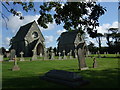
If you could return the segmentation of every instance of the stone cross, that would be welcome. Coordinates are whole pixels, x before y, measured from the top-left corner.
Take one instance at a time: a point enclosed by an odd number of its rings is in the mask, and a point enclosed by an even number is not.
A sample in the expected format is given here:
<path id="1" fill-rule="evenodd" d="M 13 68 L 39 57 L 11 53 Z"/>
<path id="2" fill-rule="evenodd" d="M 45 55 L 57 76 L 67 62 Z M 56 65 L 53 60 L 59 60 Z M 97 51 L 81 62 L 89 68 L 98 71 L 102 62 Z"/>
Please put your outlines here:
<path id="1" fill-rule="evenodd" d="M 59 51 L 58 55 L 59 55 L 58 59 L 61 60 L 61 55 L 60 57 L 61 53 Z"/>
<path id="2" fill-rule="evenodd" d="M 67 59 L 65 54 L 65 50 L 63 50 L 63 59 Z"/>
<path id="3" fill-rule="evenodd" d="M 51 58 L 49 59 L 53 60 L 54 58 L 54 53 L 52 49 L 51 50 Z"/>
<path id="4" fill-rule="evenodd" d="M 21 52 L 20 53 L 21 56 L 20 61 L 24 61 L 23 54 L 25 53 Z"/>
<path id="5" fill-rule="evenodd" d="M 17 58 L 15 54 L 14 63 L 14 67 L 13 65 L 12 71 L 16 71 L 20 70 L 20 69 L 17 63 Z"/>

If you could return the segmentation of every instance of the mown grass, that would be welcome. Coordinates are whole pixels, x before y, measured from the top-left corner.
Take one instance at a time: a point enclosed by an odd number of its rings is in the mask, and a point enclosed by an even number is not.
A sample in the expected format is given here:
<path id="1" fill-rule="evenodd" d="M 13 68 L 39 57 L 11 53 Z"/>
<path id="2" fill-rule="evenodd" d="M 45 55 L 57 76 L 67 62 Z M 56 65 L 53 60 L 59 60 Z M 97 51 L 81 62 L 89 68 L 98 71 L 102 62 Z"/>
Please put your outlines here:
<path id="1" fill-rule="evenodd" d="M 83 88 L 115 88 L 119 87 L 118 82 L 118 73 L 120 69 L 119 70 L 118 63 L 119 59 L 117 58 L 96 58 L 98 66 L 97 68 L 92 68 L 93 60 L 93 58 L 87 58 L 86 60 L 87 66 L 90 68 L 87 70 L 79 71 L 78 68 L 78 64 L 77 59 L 71 60 L 58 60 L 34 61 L 30 61 L 18 62 L 19 68 L 20 66 L 20 71 L 11 71 L 11 69 L 13 66 L 13 62 L 3 62 L 2 65 L 2 88 L 18 88 L 16 89 L 25 88 L 71 88 L 69 87 L 55 83 L 50 82 L 39 79 L 41 78 L 39 77 L 43 75 L 50 70 L 54 70 L 55 69 L 59 70 L 63 70 L 75 72 L 84 77 L 84 79 L 91 81 L 89 82 L 91 83 L 85 86 L 80 87 Z"/>

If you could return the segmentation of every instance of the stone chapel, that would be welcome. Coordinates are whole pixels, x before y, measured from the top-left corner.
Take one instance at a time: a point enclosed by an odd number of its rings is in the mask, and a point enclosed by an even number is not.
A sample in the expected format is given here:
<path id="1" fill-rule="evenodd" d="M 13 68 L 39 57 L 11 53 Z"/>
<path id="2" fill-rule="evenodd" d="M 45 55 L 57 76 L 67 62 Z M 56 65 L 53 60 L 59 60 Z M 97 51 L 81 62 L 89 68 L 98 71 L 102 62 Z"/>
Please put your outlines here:
<path id="1" fill-rule="evenodd" d="M 39 54 L 43 55 L 44 53 L 45 46 L 44 41 L 45 41 L 44 37 L 41 32 L 39 28 L 37 23 L 34 21 L 32 22 L 31 22 L 25 25 L 21 26 L 19 30 L 15 36 L 11 39 L 10 46 L 11 44 L 10 50 L 13 49 L 15 49 L 17 57 L 18 56 L 20 56 L 20 53 L 22 52 L 25 54 L 22 56 L 26 57 L 30 57 L 33 56 L 33 51 L 35 51 L 36 55 L 41 55 Z"/>

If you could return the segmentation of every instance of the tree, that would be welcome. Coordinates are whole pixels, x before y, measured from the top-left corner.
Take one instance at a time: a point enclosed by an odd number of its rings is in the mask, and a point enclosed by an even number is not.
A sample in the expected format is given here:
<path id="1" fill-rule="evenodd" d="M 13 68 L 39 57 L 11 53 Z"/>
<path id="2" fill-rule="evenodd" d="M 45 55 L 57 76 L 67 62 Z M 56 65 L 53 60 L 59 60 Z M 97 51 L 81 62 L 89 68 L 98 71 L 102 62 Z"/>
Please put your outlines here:
<path id="1" fill-rule="evenodd" d="M 110 47 L 108 49 L 109 53 L 115 53 L 120 52 L 120 33 L 118 29 L 119 28 L 109 28 L 108 31 L 110 32 L 106 33 L 106 36 L 105 34 L 107 41 L 107 45 Z M 110 39 L 111 39 L 111 40 L 110 41 Z"/>
<path id="2" fill-rule="evenodd" d="M 97 33 L 96 38 L 96 40 L 99 46 L 99 50 L 101 54 L 101 43 L 103 35 L 101 33 Z"/>
<path id="3" fill-rule="evenodd" d="M 79 30 L 77 31 L 81 34 L 80 35 L 86 32 L 91 36 L 89 37 L 95 38 L 97 34 L 97 32 L 96 27 L 99 26 L 99 22 L 98 21 L 99 17 L 105 13 L 106 9 L 101 6 L 102 5 L 95 3 L 97 2 L 84 2 L 80 1 L 82 2 L 67 2 L 63 3 L 59 2 L 44 2 L 43 5 L 40 5 L 40 16 L 38 20 L 37 20 L 39 25 L 44 28 L 48 28 L 47 24 L 53 22 L 54 19 L 56 23 L 56 24 L 61 25 L 59 24 L 63 24 L 63 27 L 67 30 L 69 31 L 74 30 Z M 13 2 L 13 4 L 19 4 L 23 6 L 23 11 L 24 9 L 27 13 L 30 10 L 34 9 L 34 3 L 32 2 L 27 3 L 21 2 Z M 82 45 L 78 45 L 78 46 L 82 46 L 81 48 L 78 48 L 78 54 L 82 53 L 80 52 L 81 50 L 84 54 L 83 46 L 84 47 L 84 42 L 81 42 Z M 10 12 L 14 15 L 18 15 L 15 11 L 14 13 L 14 9 L 10 10 Z M 84 58 L 78 58 L 79 63 Z M 7 2 L 5 3 L 9 5 L 9 2 Z M 54 7 L 54 14 L 52 11 Z M 61 5 L 64 4 L 64 6 Z"/>

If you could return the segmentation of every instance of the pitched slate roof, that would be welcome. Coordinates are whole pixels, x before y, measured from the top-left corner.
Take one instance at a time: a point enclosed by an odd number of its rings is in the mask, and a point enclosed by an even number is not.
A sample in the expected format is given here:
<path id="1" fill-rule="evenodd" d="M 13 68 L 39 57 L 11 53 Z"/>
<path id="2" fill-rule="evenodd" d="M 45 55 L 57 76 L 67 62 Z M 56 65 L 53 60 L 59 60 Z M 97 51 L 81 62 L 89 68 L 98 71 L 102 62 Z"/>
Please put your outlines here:
<path id="1" fill-rule="evenodd" d="M 23 40 L 26 35 L 28 32 L 30 28 L 35 21 L 32 22 L 27 24 L 23 26 L 21 26 L 19 30 L 15 36 L 15 39 L 19 39 Z"/>
<path id="2" fill-rule="evenodd" d="M 69 31 L 71 32 L 66 32 L 62 33 L 60 37 L 58 39 L 58 43 L 59 45 L 70 44 L 74 44 L 76 37 L 78 33 L 78 31 Z"/>

